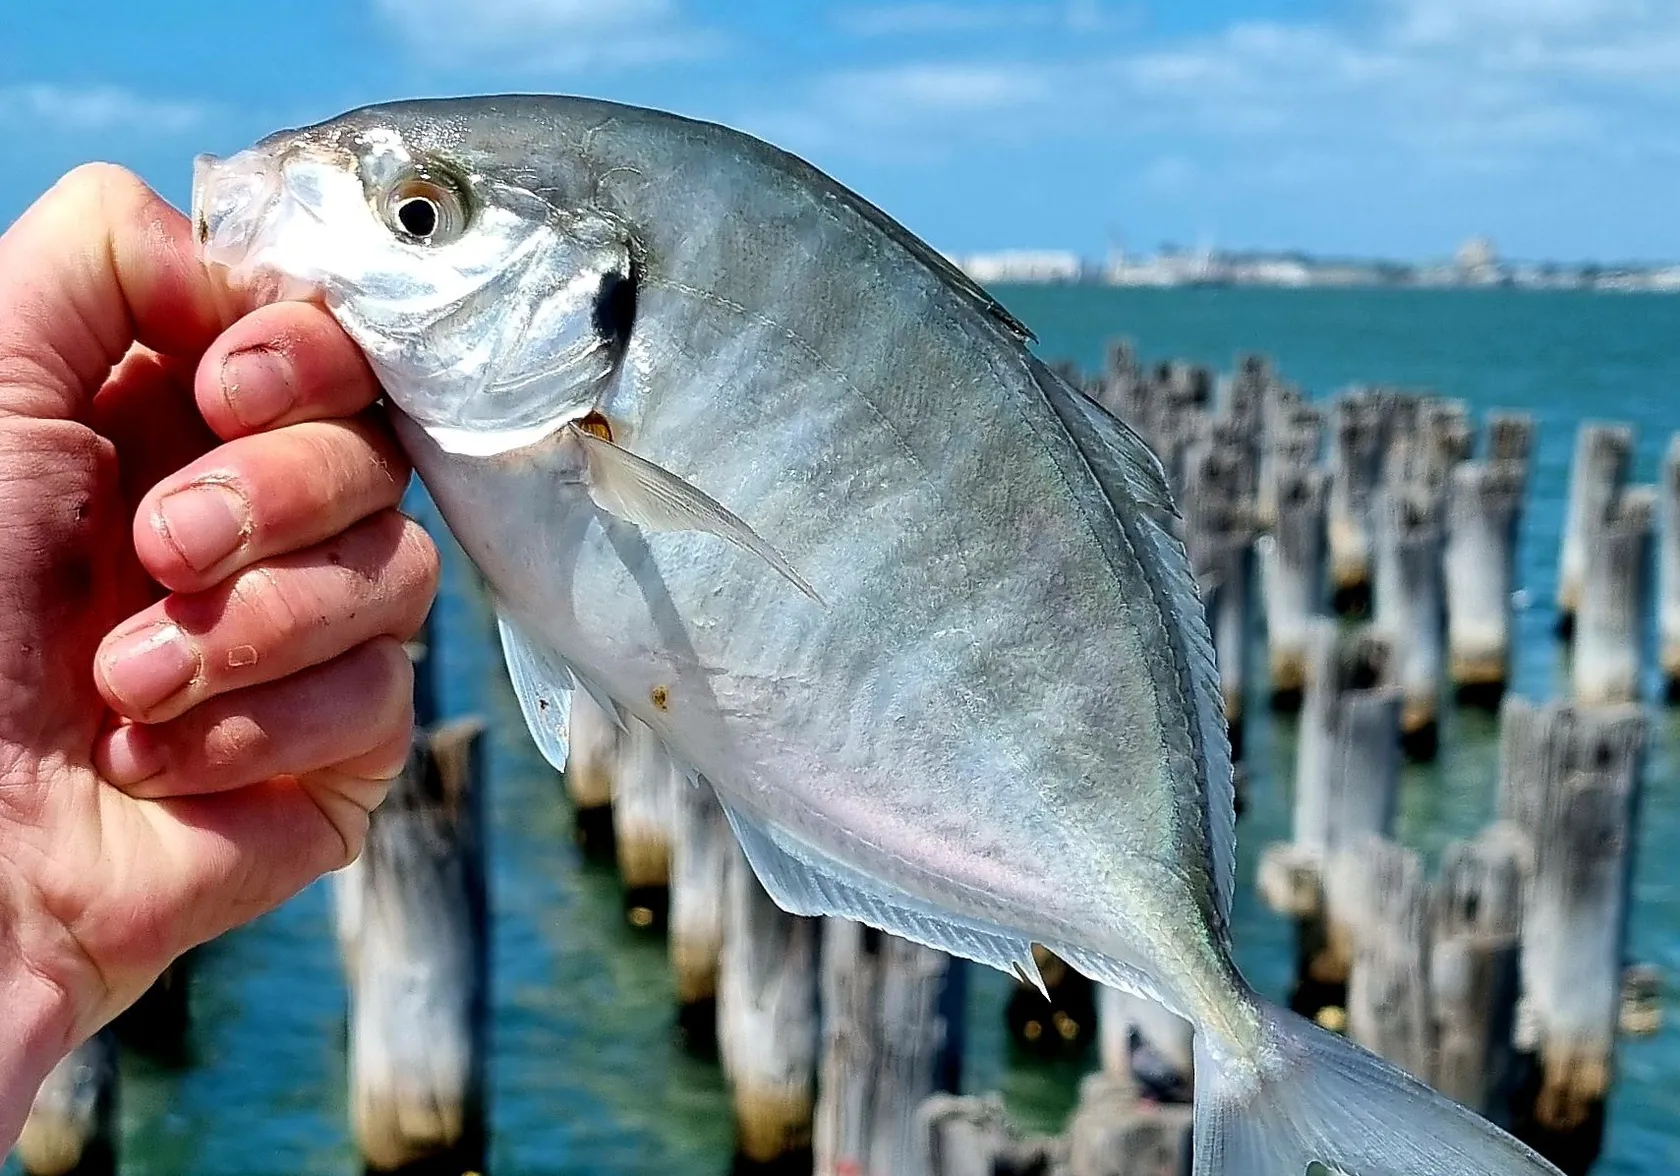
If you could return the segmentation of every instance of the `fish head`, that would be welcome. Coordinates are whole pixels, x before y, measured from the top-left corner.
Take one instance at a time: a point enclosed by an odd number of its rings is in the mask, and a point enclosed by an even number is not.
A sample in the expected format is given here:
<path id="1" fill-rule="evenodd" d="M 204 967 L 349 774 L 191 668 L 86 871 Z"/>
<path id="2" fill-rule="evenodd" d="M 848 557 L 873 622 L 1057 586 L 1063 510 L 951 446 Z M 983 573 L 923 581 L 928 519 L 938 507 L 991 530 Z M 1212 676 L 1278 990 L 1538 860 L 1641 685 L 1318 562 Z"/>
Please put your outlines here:
<path id="1" fill-rule="evenodd" d="M 318 298 L 365 353 L 391 401 L 448 453 L 482 456 L 528 445 L 594 410 L 622 358 L 635 306 L 634 241 L 628 229 L 586 196 L 594 181 L 582 151 L 546 150 L 540 172 L 531 170 L 531 158 L 442 106 L 420 104 L 366 108 L 308 128 L 280 132 L 224 160 L 202 155 L 195 164 L 192 219 L 203 257 L 251 302 Z"/>

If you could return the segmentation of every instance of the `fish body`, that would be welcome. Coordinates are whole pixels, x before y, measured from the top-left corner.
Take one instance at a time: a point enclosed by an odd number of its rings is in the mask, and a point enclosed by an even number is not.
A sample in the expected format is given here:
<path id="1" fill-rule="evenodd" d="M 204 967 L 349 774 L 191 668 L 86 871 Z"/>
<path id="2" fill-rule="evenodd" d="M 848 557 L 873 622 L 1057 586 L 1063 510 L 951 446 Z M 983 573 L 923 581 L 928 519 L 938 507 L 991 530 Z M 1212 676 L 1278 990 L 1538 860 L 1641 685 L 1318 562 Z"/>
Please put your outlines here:
<path id="1" fill-rule="evenodd" d="M 194 202 L 207 256 L 282 292 L 316 290 L 367 353 L 396 407 L 397 432 L 448 523 L 495 591 L 509 668 L 539 746 L 563 763 L 564 697 L 574 688 L 653 729 L 678 759 L 714 785 L 751 863 L 775 901 L 797 913 L 842 915 L 1036 980 L 1030 944 L 1043 943 L 1095 978 L 1161 1001 L 1197 1026 L 1197 1172 L 1297 1173 L 1316 1162 L 1359 1173 L 1546 1172 L 1532 1153 L 1378 1061 L 1260 1001 L 1231 965 L 1227 929 L 1234 856 L 1230 761 L 1210 643 L 1159 465 L 1135 435 L 1035 359 L 1024 327 L 923 243 L 811 166 L 743 134 L 666 114 L 580 99 L 515 97 L 377 106 L 270 140 L 201 172 Z M 1395 1118 L 1428 1112 L 1415 1131 Z"/>

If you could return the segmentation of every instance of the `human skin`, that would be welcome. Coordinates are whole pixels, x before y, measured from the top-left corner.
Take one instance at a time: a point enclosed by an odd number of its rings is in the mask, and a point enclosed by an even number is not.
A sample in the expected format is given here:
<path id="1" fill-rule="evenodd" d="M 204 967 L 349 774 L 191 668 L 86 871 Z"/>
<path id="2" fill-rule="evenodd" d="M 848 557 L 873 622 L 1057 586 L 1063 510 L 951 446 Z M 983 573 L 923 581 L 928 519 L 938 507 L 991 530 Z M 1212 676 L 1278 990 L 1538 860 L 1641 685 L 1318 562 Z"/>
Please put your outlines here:
<path id="1" fill-rule="evenodd" d="M 134 1001 L 178 954 L 264 912 L 360 852 L 369 816 L 406 757 L 412 728 L 411 668 L 400 644 L 418 629 L 437 586 L 437 553 L 421 528 L 395 511 L 410 472 L 373 404 L 379 389 L 357 350 L 320 307 L 294 303 L 244 310 L 196 260 L 188 222 L 128 172 L 95 164 L 69 174 L 0 238 L 0 1155 L 14 1142 L 37 1087 L 58 1059 Z"/>

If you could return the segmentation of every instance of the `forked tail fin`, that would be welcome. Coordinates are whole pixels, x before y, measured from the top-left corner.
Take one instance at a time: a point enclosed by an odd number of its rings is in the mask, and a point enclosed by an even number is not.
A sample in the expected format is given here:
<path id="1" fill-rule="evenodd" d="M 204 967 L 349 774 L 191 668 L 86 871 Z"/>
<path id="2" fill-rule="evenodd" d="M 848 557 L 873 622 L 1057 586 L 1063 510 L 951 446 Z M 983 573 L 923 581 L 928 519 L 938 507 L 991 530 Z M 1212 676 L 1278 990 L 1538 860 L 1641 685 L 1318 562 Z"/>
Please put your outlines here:
<path id="1" fill-rule="evenodd" d="M 1232 1067 L 1196 1034 L 1194 1173 L 1201 1176 L 1561 1176 L 1555 1168 L 1523 1144 L 1369 1052 L 1285 1010 L 1266 1005 L 1270 1045 L 1257 1074 L 1248 1066 Z"/>

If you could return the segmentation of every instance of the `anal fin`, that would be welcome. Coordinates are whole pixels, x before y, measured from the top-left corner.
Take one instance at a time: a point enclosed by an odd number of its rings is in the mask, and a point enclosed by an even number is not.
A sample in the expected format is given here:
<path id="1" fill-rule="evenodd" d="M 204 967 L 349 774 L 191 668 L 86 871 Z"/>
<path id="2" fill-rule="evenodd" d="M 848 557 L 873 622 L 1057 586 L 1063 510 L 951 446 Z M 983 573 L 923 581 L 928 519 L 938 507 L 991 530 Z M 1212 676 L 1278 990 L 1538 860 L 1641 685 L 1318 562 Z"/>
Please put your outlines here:
<path id="1" fill-rule="evenodd" d="M 928 903 L 833 858 L 723 799 L 723 808 L 751 866 L 773 901 L 790 913 L 811 916 L 837 916 L 851 919 L 917 943 L 993 967 L 1047 992 L 1028 940 L 986 923 L 955 918 Z"/>
<path id="2" fill-rule="evenodd" d="M 569 754 L 568 740 L 569 718 L 573 678 L 570 672 L 545 655 L 504 616 L 498 613 L 497 625 L 505 660 L 516 696 L 531 736 L 545 759 L 557 770 L 564 770 Z"/>

